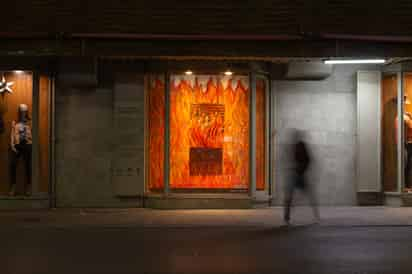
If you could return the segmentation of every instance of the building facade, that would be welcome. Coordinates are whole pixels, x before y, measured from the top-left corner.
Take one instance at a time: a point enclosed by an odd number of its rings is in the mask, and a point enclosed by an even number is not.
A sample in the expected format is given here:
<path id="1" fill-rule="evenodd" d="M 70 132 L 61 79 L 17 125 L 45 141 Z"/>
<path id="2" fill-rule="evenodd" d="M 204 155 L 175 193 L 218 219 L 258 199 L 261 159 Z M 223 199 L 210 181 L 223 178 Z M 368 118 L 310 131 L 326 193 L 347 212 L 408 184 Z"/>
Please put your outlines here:
<path id="1" fill-rule="evenodd" d="M 85 58 L 77 57 L 60 59 L 43 67 L 25 59 L 17 66 L 10 65 L 2 70 L 3 81 L 11 90 L 2 93 L 2 185 L 1 205 L 5 208 L 83 207 L 219 208 L 245 208 L 262 205 L 282 205 L 283 190 L 293 169 L 290 164 L 290 130 L 299 129 L 305 132 L 313 160 L 309 181 L 315 185 L 319 204 L 328 206 L 370 204 L 407 205 L 409 196 L 408 119 L 409 81 L 408 62 L 378 65 L 325 65 L 320 60 L 300 61 L 283 59 L 281 63 L 254 61 L 190 60 L 144 60 L 133 58 Z M 23 103 L 28 106 L 28 121 L 32 135 L 30 162 L 25 156 L 23 147 L 17 154 L 12 150 L 10 140 L 14 125 L 20 121 L 20 107 Z M 398 120 L 398 113 L 404 113 L 404 123 Z"/>
<path id="2" fill-rule="evenodd" d="M 19 18 L 5 17 L 0 48 L 0 208 L 96 207 L 215 208 L 246 208 L 256 206 L 282 204 L 284 187 L 290 175 L 290 129 L 302 129 L 306 134 L 313 158 L 310 180 L 315 185 L 320 205 L 409 204 L 411 157 L 409 137 L 410 103 L 409 58 L 412 54 L 409 15 L 401 11 L 410 9 L 410 4 L 360 4 L 355 1 L 296 3 L 273 0 L 261 4 L 213 1 L 202 4 L 187 1 L 180 5 L 124 1 L 121 6 L 88 2 L 95 12 L 76 4 L 60 6 L 54 1 L 30 1 L 30 8 L 20 8 Z M 323 60 L 338 59 L 385 58 L 386 62 L 380 65 L 325 65 Z"/>

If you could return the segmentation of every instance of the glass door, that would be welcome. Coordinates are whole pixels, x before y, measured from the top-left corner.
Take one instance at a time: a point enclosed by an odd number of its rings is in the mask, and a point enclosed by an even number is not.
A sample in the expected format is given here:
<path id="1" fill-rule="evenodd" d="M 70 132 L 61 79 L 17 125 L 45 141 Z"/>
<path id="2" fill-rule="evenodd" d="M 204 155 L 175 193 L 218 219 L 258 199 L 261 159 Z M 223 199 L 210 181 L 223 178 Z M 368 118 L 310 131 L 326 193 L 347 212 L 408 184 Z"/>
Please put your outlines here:
<path id="1" fill-rule="evenodd" d="M 403 103 L 404 118 L 403 129 L 403 157 L 404 161 L 403 170 L 404 173 L 402 185 L 402 191 L 406 193 L 412 193 L 412 73 L 408 72 L 403 73 L 403 94 L 404 92 Z"/>
<path id="2" fill-rule="evenodd" d="M 398 123 L 398 73 L 388 73 L 383 75 L 382 80 L 381 107 L 381 115 L 382 161 L 382 172 L 383 188 L 385 192 L 393 193 L 397 193 L 400 191 L 398 181 L 398 130 L 399 121 Z"/>
<path id="3" fill-rule="evenodd" d="M 267 78 L 261 74 L 256 77 L 256 149 L 256 192 L 262 192 L 265 194 L 269 194 L 269 188 L 270 190 L 269 181 L 270 176 L 269 173 L 270 169 L 269 164 L 269 130 L 270 126 L 269 111 L 269 105 L 270 101 L 269 92 L 269 82 Z"/>

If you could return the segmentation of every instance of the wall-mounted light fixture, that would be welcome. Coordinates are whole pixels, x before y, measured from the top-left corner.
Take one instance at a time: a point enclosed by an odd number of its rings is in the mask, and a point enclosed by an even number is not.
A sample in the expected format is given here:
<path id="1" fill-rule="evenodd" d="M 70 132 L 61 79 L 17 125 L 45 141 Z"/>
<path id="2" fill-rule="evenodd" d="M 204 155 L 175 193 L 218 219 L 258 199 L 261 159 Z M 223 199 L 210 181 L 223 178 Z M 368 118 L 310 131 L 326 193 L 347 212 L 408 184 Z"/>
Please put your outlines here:
<path id="1" fill-rule="evenodd" d="M 407 96 L 405 94 L 404 96 L 404 104 L 406 105 L 410 105 L 411 103 L 411 102 Z"/>
<path id="2" fill-rule="evenodd" d="M 229 76 L 233 75 L 233 72 L 230 70 L 226 70 L 224 73 L 224 75 Z"/>
<path id="3" fill-rule="evenodd" d="M 387 61 L 384 59 L 333 59 L 331 60 L 325 60 L 324 63 L 327 64 L 383 64 Z"/>
<path id="4" fill-rule="evenodd" d="M 186 73 L 184 74 L 188 75 L 192 75 L 194 73 L 190 70 L 188 70 L 184 72 Z"/>
<path id="5" fill-rule="evenodd" d="M 21 74 L 25 72 L 22 70 L 14 70 L 13 72 L 17 74 Z"/>

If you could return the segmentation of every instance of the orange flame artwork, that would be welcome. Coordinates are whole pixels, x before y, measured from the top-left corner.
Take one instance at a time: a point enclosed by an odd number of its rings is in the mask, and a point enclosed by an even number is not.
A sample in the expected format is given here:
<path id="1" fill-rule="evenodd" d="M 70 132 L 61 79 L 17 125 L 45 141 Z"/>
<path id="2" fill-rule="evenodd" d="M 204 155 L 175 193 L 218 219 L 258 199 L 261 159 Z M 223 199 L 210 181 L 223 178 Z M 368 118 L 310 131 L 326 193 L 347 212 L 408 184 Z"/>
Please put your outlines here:
<path id="1" fill-rule="evenodd" d="M 148 82 L 149 86 L 148 99 L 148 117 L 149 138 L 148 142 L 149 150 L 149 162 L 150 164 L 148 168 L 149 178 L 149 189 L 152 191 L 163 189 L 164 183 L 164 145 L 165 115 L 165 86 L 163 77 L 151 76 Z"/>
<path id="2" fill-rule="evenodd" d="M 224 76 L 202 75 L 191 76 L 173 75 L 170 82 L 170 103 L 170 185 L 171 189 L 229 189 L 247 190 L 249 186 L 249 84 L 248 77 L 244 76 L 228 77 Z"/>

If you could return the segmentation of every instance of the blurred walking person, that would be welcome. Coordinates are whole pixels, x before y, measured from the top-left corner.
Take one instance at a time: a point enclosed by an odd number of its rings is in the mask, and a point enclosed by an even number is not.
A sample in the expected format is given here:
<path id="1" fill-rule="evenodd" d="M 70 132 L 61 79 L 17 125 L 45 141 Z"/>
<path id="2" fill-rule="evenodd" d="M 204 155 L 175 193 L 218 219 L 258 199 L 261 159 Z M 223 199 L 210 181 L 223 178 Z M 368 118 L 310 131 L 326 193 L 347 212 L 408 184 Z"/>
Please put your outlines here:
<path id="1" fill-rule="evenodd" d="M 292 151 L 291 160 L 293 163 L 293 169 L 292 176 L 287 183 L 285 190 L 284 218 L 285 223 L 288 224 L 290 223 L 290 219 L 291 211 L 293 200 L 295 190 L 298 189 L 305 193 L 309 199 L 310 205 L 311 205 L 316 222 L 319 222 L 320 219 L 315 192 L 313 186 L 307 182 L 307 172 L 311 164 L 311 156 L 308 149 L 307 145 L 305 141 L 305 136 L 303 131 L 293 129 L 291 135 L 293 147 Z"/>

